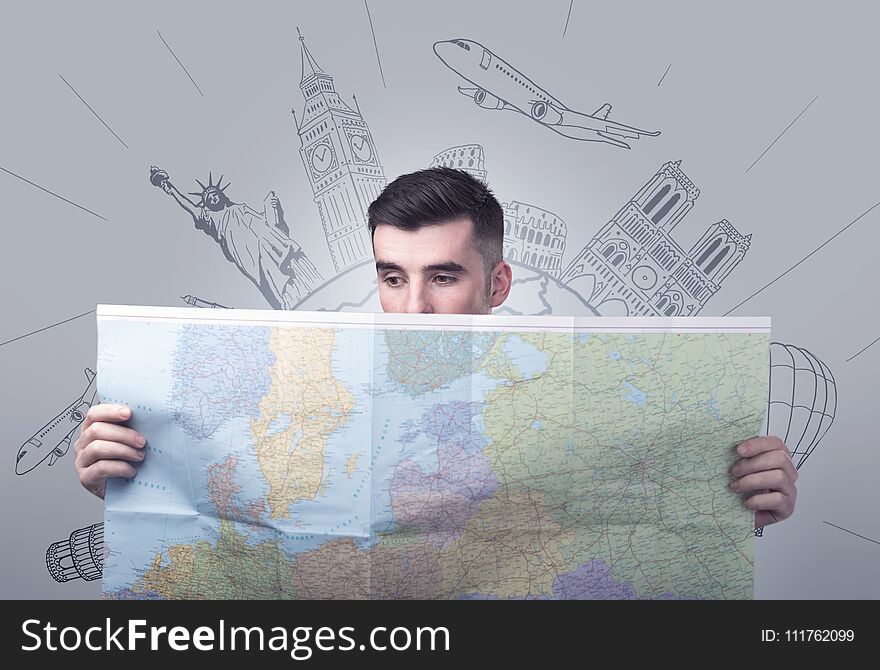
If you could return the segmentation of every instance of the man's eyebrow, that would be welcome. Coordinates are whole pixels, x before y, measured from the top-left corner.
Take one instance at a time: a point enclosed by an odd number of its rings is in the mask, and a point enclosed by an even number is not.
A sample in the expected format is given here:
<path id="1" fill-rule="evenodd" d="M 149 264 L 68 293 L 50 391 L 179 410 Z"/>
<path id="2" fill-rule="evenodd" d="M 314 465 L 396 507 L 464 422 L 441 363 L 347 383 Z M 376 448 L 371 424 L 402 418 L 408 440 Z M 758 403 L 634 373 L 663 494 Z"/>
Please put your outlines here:
<path id="1" fill-rule="evenodd" d="M 451 261 L 424 266 L 422 268 L 422 272 L 435 272 L 439 271 L 444 272 L 453 272 L 466 273 L 466 268 L 457 262 Z"/>
<path id="2" fill-rule="evenodd" d="M 432 272 L 451 272 L 466 273 L 467 271 L 465 267 L 454 261 L 448 261 L 424 266 L 420 270 L 425 273 Z M 404 269 L 396 263 L 384 261 L 376 261 L 376 268 L 377 272 L 388 271 L 393 271 L 404 272 Z"/>
<path id="3" fill-rule="evenodd" d="M 395 263 L 383 261 L 376 261 L 376 268 L 377 272 L 388 271 L 394 271 L 403 272 L 403 268 Z"/>

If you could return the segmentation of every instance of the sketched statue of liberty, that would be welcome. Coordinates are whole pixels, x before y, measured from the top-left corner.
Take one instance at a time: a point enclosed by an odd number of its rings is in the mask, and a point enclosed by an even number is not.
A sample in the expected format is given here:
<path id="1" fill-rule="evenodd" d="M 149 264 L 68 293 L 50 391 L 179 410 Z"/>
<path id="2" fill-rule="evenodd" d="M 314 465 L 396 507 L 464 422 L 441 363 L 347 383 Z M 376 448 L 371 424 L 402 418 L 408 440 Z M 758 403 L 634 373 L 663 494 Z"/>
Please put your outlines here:
<path id="1" fill-rule="evenodd" d="M 153 166 L 150 171 L 150 182 L 171 196 L 192 217 L 196 227 L 211 236 L 220 246 L 227 259 L 236 264 L 239 270 L 255 284 L 274 309 L 291 309 L 311 292 L 323 278 L 302 250 L 301 246 L 291 238 L 279 197 L 271 190 L 264 200 L 264 211 L 260 212 L 246 204 L 232 202 L 224 192 L 230 184 L 222 185 L 223 175 L 215 185 L 210 172 L 207 186 L 196 179 L 201 191 L 188 193 L 198 197 L 199 201 L 193 201 L 174 186 L 165 171 Z"/>

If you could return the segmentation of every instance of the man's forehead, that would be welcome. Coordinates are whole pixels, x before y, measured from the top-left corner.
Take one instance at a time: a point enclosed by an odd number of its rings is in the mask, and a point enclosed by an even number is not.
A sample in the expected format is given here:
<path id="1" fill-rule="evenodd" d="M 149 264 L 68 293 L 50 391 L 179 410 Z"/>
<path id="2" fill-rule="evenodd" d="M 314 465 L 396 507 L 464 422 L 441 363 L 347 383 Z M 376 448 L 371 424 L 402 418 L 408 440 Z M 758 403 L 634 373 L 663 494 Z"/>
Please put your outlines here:
<path id="1" fill-rule="evenodd" d="M 405 269 L 409 271 L 428 271 L 442 269 L 448 271 L 465 271 L 467 267 L 480 260 L 479 250 L 475 247 L 472 234 L 473 224 L 469 219 L 460 219 L 454 221 L 424 226 L 416 230 L 405 230 L 389 225 L 378 225 L 375 230 L 373 242 L 377 270 L 390 269 Z"/>

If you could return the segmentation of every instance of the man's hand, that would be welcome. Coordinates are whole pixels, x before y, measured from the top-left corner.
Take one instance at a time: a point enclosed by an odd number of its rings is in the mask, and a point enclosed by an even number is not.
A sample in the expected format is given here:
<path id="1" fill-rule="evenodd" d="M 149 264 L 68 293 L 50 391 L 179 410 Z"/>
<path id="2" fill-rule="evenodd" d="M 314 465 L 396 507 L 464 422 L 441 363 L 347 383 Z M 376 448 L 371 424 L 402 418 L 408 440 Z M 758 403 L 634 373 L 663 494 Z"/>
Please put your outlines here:
<path id="1" fill-rule="evenodd" d="M 755 511 L 755 529 L 786 519 L 794 513 L 797 494 L 795 483 L 799 476 L 788 449 L 779 437 L 754 437 L 737 446 L 737 452 L 742 458 L 735 463 L 731 469 L 734 480 L 730 487 L 733 492 L 749 495 L 743 501 L 744 506 Z"/>
<path id="2" fill-rule="evenodd" d="M 90 407 L 78 438 L 74 446 L 76 457 L 74 463 L 81 483 L 89 492 L 104 499 L 107 478 L 118 477 L 131 478 L 135 476 L 136 470 L 132 464 L 143 461 L 145 454 L 144 446 L 146 442 L 145 438 L 133 429 L 117 424 L 128 420 L 131 416 L 131 409 L 124 405 L 106 404 L 97 404 Z"/>

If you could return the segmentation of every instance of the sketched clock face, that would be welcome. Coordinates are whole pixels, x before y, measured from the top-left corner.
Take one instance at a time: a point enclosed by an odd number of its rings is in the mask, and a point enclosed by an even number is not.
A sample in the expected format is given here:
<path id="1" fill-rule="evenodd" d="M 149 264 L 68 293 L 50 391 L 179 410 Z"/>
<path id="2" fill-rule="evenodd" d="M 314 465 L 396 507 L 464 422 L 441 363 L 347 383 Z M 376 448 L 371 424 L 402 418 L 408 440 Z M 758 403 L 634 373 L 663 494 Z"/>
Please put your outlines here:
<path id="1" fill-rule="evenodd" d="M 369 138 L 364 134 L 354 133 L 349 136 L 349 143 L 351 148 L 352 154 L 357 161 L 363 163 L 371 162 L 373 155 L 373 150 Z"/>
<path id="2" fill-rule="evenodd" d="M 321 142 L 313 146 L 309 153 L 309 162 L 313 170 L 317 175 L 321 175 L 331 169 L 335 164 L 335 154 L 330 143 Z"/>

